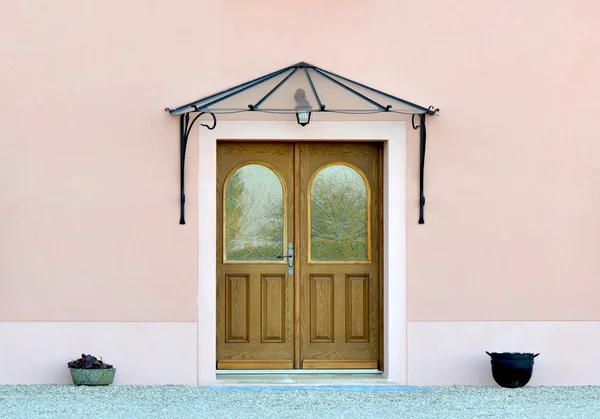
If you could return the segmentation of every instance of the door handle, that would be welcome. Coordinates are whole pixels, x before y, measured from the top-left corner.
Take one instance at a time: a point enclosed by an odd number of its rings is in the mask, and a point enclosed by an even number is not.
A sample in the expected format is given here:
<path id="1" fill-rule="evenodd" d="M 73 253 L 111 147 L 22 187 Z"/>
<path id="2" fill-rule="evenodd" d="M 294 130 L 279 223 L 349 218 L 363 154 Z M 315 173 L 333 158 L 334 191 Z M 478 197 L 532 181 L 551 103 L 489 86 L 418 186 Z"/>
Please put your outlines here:
<path id="1" fill-rule="evenodd" d="M 287 259 L 288 273 L 289 275 L 293 275 L 293 262 L 294 258 L 293 253 L 293 245 L 292 243 L 288 243 L 288 254 L 284 255 L 278 255 L 277 258 L 281 259 L 285 258 Z"/>

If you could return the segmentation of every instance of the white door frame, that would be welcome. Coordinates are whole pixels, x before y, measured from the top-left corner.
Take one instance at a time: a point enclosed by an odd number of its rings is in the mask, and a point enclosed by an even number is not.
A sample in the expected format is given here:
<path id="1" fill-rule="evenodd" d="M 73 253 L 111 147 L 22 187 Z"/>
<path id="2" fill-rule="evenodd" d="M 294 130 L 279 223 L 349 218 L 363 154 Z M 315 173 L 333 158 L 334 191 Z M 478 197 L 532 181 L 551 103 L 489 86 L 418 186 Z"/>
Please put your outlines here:
<path id="1" fill-rule="evenodd" d="M 384 376 L 390 381 L 403 385 L 407 384 L 406 311 L 406 124 L 402 121 L 315 121 L 303 128 L 293 121 L 220 121 L 214 131 L 201 130 L 199 135 L 198 248 L 198 341 L 198 385 L 214 384 L 216 380 L 216 236 L 217 232 L 216 217 L 217 200 L 216 193 L 217 172 L 216 161 L 216 146 L 219 139 L 243 141 L 278 140 L 360 141 L 371 140 L 384 142 L 384 244 L 383 249 L 384 285 Z"/>

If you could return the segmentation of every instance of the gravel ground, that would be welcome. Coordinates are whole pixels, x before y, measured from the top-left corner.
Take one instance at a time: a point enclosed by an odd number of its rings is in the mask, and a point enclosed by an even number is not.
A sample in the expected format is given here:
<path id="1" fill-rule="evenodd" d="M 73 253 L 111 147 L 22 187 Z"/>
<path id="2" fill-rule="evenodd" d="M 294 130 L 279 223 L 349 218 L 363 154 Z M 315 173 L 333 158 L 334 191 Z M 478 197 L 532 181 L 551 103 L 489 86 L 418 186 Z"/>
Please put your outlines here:
<path id="1" fill-rule="evenodd" d="M 477 418 L 520 418 L 600 419 L 600 387 L 527 387 L 519 389 L 505 389 L 497 387 L 429 387 L 425 388 L 373 387 L 368 391 L 363 387 L 351 387 L 308 388 L 304 386 L 283 388 L 233 387 L 140 386 L 82 387 L 61 385 L 31 385 L 27 386 L 0 386 L 0 418 L 92 418 L 96 419 L 111 418 L 292 418 L 424 418 L 428 419 Z"/>

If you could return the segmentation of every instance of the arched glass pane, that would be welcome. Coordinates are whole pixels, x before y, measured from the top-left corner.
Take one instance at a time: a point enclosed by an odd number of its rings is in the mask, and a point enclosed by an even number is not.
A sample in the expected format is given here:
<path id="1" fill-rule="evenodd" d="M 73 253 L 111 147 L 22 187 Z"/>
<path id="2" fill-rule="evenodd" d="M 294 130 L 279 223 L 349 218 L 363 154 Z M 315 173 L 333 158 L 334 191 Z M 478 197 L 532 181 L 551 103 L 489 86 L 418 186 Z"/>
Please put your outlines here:
<path id="1" fill-rule="evenodd" d="M 249 164 L 238 169 L 230 178 L 227 184 L 225 195 L 225 252 L 227 260 L 276 260 L 276 256 L 282 254 L 284 238 L 284 228 L 283 187 L 279 177 L 270 168 L 257 164 Z"/>
<path id="2" fill-rule="evenodd" d="M 311 251 L 313 260 L 367 260 L 369 243 L 368 232 L 368 209 L 369 201 L 367 187 L 363 178 L 356 170 L 340 163 L 326 167 L 314 177 L 310 193 L 311 217 Z"/>

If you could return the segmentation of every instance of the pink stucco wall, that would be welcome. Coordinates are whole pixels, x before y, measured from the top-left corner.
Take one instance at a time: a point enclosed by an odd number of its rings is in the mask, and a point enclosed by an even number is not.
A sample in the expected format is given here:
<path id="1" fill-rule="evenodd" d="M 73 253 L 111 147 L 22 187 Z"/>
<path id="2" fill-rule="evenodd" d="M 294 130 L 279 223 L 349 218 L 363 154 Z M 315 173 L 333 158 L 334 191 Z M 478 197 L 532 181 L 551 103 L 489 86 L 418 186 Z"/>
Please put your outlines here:
<path id="1" fill-rule="evenodd" d="M 594 27 L 600 17 L 600 4 L 593 1 L 429 1 L 399 0 L 211 1 L 105 1 L 101 2 L 22 0 L 0 4 L 0 286 L 0 321 L 93 321 L 188 322 L 196 320 L 197 291 L 197 141 L 189 143 L 187 173 L 187 227 L 178 225 L 178 122 L 163 111 L 165 106 L 175 106 L 299 61 L 307 61 L 426 106 L 432 103 L 441 109 L 440 118 L 429 118 L 425 226 L 417 226 L 418 146 L 416 133 L 408 132 L 407 213 L 407 317 L 410 322 L 580 320 L 599 320 L 600 236 L 600 127 L 594 119 L 600 104 L 600 41 Z"/>

